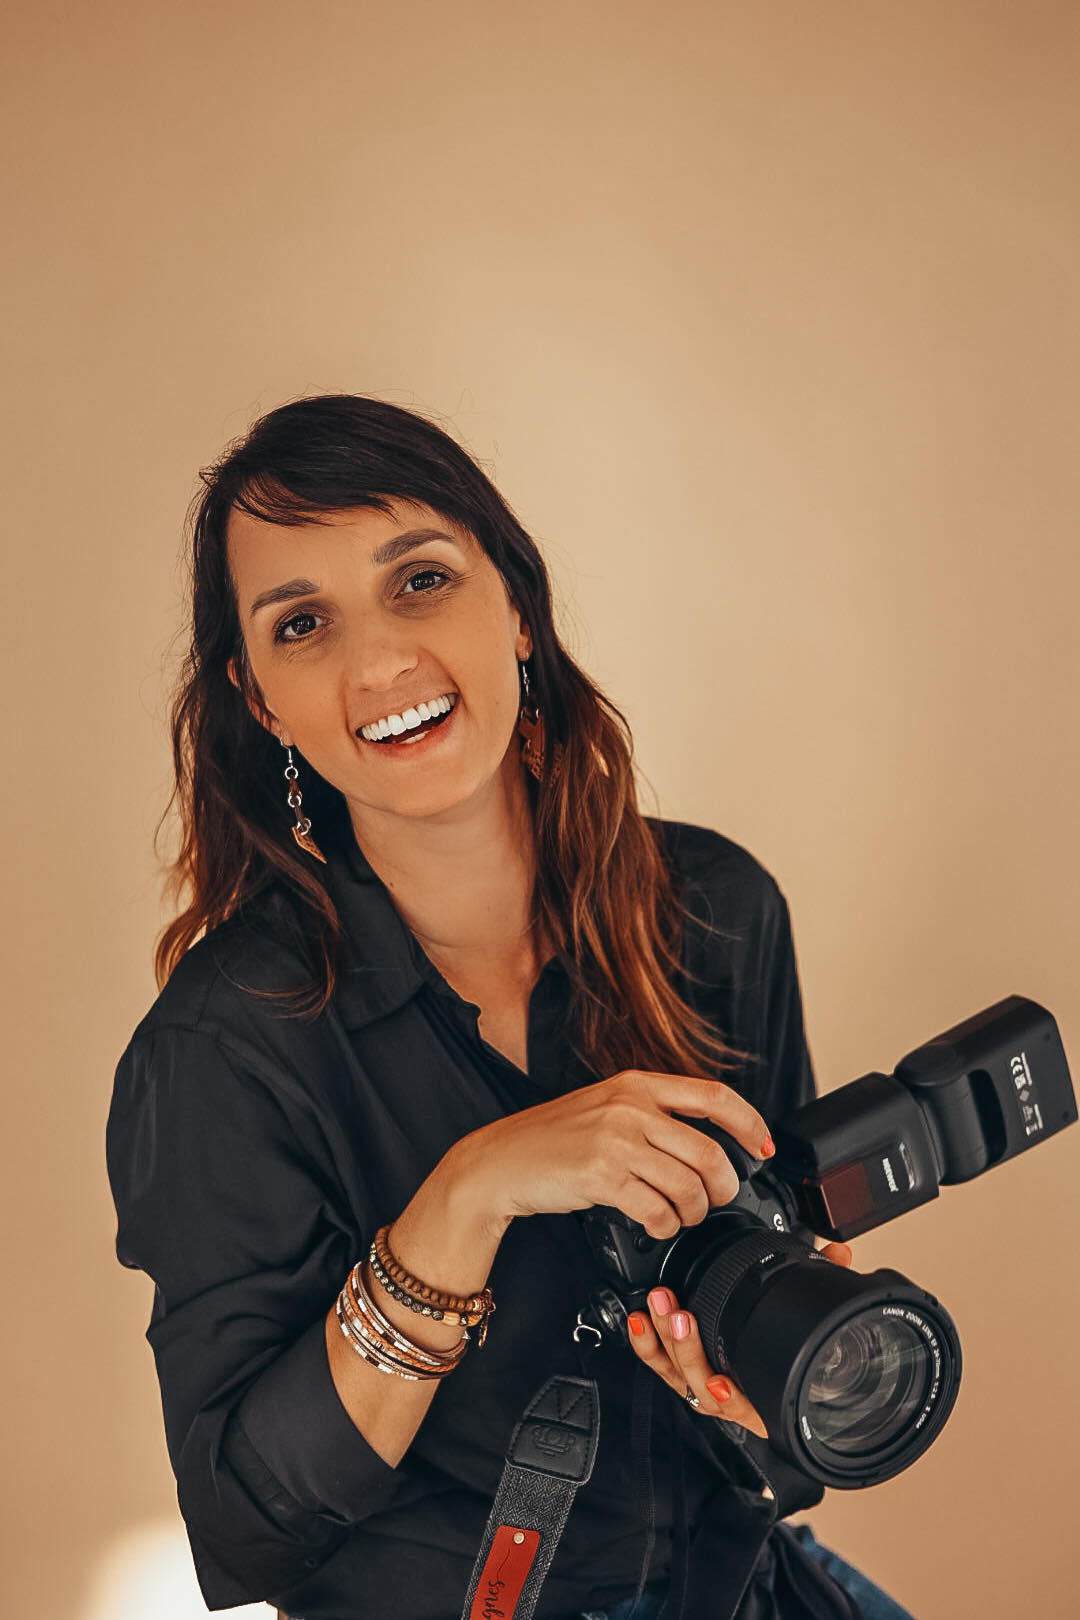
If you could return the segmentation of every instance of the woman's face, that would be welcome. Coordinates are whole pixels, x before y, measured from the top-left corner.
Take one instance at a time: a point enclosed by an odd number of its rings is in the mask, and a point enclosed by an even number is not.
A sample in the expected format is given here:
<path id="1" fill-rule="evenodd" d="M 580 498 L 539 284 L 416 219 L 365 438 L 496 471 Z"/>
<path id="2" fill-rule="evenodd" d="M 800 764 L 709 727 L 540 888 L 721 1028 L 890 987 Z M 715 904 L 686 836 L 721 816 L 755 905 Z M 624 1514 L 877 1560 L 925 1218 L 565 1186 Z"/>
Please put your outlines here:
<path id="1" fill-rule="evenodd" d="M 365 508 L 329 513 L 322 522 L 292 527 L 274 525 L 234 510 L 228 525 L 228 554 L 249 661 L 267 712 L 259 716 L 282 741 L 296 746 L 324 778 L 346 795 L 355 824 L 372 815 L 432 816 L 477 801 L 501 770 L 522 772 L 518 750 L 509 750 L 520 706 L 517 661 L 532 652 L 529 631 L 509 599 L 500 575 L 475 538 L 430 509 L 395 502 L 391 514 Z M 391 716 L 415 719 L 405 711 L 448 696 L 454 707 L 438 724 L 402 733 L 411 741 L 372 741 L 361 730 Z"/>

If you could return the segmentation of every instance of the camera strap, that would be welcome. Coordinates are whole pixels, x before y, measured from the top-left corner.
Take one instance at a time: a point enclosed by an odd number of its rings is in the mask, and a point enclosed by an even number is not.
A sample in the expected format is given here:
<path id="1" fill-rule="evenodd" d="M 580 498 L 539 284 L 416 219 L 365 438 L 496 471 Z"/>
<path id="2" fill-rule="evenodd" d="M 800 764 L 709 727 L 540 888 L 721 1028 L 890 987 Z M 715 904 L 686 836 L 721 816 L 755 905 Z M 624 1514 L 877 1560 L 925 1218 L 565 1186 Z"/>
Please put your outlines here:
<path id="1" fill-rule="evenodd" d="M 595 1379 L 585 1376 L 587 1352 L 582 1332 L 596 1333 L 580 1320 L 575 1335 L 582 1365 L 582 1377 L 560 1374 L 549 1378 L 528 1403 L 511 1437 L 502 1474 L 467 1591 L 461 1620 L 530 1620 L 578 1489 L 590 1479 L 595 1460 L 599 1430 L 599 1392 Z"/>

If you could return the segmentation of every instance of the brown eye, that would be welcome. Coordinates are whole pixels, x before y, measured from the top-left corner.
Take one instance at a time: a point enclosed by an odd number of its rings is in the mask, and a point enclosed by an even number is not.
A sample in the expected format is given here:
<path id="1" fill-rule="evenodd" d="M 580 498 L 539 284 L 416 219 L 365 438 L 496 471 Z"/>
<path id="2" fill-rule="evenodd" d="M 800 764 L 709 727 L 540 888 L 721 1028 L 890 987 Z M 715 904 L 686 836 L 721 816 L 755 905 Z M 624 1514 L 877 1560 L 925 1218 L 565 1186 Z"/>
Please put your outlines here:
<path id="1" fill-rule="evenodd" d="M 408 594 L 431 594 L 436 590 L 440 589 L 441 585 L 449 582 L 449 576 L 437 569 L 432 568 L 419 571 L 410 576 L 405 584 L 410 587 L 416 580 L 433 579 L 441 583 L 434 586 L 417 591 L 409 591 Z"/>
<path id="2" fill-rule="evenodd" d="M 318 615 L 311 613 L 299 613 L 280 623 L 275 633 L 275 639 L 279 641 L 295 641 L 307 638 L 318 626 Z"/>

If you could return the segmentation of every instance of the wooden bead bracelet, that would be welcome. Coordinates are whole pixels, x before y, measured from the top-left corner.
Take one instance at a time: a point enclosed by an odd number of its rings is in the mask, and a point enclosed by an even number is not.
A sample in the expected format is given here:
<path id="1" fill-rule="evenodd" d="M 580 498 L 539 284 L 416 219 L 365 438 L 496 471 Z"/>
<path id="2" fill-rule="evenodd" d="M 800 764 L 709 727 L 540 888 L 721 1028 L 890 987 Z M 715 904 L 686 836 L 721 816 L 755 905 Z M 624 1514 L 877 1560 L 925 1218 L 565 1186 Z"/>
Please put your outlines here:
<path id="1" fill-rule="evenodd" d="M 434 1289 L 408 1273 L 396 1260 L 389 1248 L 387 1240 L 389 1229 L 389 1223 L 377 1231 L 369 1253 L 369 1262 L 373 1274 L 384 1290 L 399 1302 L 415 1312 L 449 1324 L 478 1329 L 476 1347 L 481 1348 L 485 1342 L 489 1319 L 495 1308 L 492 1292 L 488 1288 L 469 1296 L 460 1296 Z"/>

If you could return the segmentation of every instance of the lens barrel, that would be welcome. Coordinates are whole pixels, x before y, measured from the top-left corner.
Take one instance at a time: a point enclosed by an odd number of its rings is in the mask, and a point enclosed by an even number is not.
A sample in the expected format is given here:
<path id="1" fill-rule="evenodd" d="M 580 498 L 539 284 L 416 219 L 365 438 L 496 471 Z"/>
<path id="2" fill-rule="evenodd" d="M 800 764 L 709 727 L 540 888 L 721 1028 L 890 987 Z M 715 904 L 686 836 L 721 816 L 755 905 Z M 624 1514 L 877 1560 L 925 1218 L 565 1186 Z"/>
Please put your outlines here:
<path id="1" fill-rule="evenodd" d="M 884 1269 L 865 1275 L 831 1263 L 795 1237 L 755 1224 L 738 1228 L 697 1254 L 685 1280 L 683 1298 L 696 1317 L 710 1363 L 731 1373 L 765 1421 L 772 1445 L 803 1472 L 828 1487 L 859 1489 L 893 1477 L 914 1462 L 938 1435 L 957 1397 L 962 1354 L 955 1325 L 938 1301 L 895 1271 Z"/>

